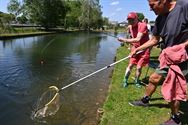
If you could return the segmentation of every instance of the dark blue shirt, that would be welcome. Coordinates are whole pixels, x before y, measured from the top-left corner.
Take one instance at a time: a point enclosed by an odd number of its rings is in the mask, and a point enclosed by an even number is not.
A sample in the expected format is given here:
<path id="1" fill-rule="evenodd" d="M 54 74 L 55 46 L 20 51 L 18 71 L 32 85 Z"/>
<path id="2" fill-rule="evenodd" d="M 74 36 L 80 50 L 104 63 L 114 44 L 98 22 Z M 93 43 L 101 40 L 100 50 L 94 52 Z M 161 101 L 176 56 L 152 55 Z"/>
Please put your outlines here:
<path id="1" fill-rule="evenodd" d="M 172 11 L 171 11 L 165 15 L 160 15 L 156 18 L 155 25 L 152 31 L 153 35 L 158 36 L 159 36 L 163 39 L 164 43 L 164 48 L 179 44 L 185 42 L 187 39 L 188 41 L 188 0 L 177 0 L 176 4 Z"/>

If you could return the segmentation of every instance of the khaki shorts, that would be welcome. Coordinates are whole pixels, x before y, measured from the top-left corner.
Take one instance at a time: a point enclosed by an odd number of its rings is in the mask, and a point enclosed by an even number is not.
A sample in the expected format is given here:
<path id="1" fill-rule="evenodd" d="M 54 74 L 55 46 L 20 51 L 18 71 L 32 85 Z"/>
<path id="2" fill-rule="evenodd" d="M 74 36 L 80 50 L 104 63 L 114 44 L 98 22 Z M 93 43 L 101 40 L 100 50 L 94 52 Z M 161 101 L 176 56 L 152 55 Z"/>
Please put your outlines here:
<path id="1" fill-rule="evenodd" d="M 183 72 L 185 79 L 186 77 L 187 84 L 188 82 L 188 61 L 186 61 L 181 63 L 180 62 L 179 66 L 182 71 L 182 74 Z M 164 77 L 166 77 L 168 72 L 169 67 L 168 67 L 161 69 L 160 70 L 159 65 L 157 69 L 156 67 L 155 73 L 162 75 Z"/>

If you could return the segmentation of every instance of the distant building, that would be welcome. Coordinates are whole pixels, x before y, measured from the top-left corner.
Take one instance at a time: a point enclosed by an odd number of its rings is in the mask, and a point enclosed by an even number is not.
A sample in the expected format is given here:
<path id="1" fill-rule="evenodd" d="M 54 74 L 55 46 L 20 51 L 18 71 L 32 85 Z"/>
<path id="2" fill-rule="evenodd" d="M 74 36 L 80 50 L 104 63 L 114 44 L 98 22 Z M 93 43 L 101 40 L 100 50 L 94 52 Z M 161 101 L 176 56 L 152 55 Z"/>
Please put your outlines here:
<path id="1" fill-rule="evenodd" d="M 118 21 L 108 21 L 111 23 L 109 24 L 116 25 L 118 24 Z"/>
<path id="2" fill-rule="evenodd" d="M 128 26 L 128 23 L 125 21 L 119 23 L 118 22 L 119 26 L 123 27 Z"/>

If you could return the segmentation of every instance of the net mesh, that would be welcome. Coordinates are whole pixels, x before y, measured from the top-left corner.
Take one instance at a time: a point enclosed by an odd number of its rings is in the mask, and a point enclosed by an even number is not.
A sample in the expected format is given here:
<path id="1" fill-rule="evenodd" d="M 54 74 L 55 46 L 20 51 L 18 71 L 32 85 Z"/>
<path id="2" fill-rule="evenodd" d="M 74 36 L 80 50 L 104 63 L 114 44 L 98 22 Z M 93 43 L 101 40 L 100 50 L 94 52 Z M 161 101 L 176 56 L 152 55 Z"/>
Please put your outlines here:
<path id="1" fill-rule="evenodd" d="M 55 115 L 56 113 L 59 109 L 61 105 L 62 104 L 60 95 L 57 90 L 53 88 L 49 88 L 46 92 L 44 92 L 38 100 L 36 106 L 35 110 L 33 113 L 32 112 L 33 118 L 38 119 L 44 118 L 46 117 Z"/>

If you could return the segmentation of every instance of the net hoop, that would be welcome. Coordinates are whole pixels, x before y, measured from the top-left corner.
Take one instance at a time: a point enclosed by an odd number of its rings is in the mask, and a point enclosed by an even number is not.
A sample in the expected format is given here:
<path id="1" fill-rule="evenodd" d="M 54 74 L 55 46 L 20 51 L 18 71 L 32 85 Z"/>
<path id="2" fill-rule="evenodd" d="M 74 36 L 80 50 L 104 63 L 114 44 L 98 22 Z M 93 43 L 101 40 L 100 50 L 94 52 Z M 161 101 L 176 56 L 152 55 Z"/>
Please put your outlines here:
<path id="1" fill-rule="evenodd" d="M 31 116 L 31 118 L 35 120 L 39 120 L 39 121 L 43 119 L 44 118 L 51 116 L 53 116 L 59 109 L 61 105 L 60 98 L 59 89 L 55 86 L 52 86 L 48 87 L 48 90 L 44 92 L 38 100 L 36 104 L 36 110 L 34 110 Z"/>
<path id="2" fill-rule="evenodd" d="M 48 88 L 56 91 L 56 93 L 52 99 L 47 103 L 45 104 L 45 108 L 46 107 L 52 103 L 56 98 L 58 95 L 59 89 L 55 86 L 51 86 Z"/>

